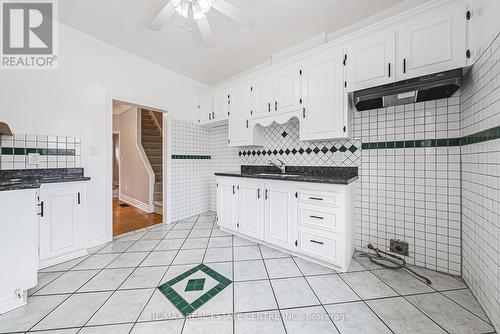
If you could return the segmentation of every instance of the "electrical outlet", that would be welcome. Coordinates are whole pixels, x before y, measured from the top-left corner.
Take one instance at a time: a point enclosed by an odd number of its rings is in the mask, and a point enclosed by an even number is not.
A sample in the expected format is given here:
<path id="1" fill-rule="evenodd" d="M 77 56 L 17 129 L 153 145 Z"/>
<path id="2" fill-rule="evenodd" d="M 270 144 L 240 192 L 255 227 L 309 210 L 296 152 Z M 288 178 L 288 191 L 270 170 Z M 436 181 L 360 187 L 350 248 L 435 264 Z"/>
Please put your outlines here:
<path id="1" fill-rule="evenodd" d="M 405 256 L 409 256 L 409 246 L 408 242 L 403 241 L 398 239 L 397 240 L 393 239 L 391 239 L 390 244 L 390 252 Z"/>

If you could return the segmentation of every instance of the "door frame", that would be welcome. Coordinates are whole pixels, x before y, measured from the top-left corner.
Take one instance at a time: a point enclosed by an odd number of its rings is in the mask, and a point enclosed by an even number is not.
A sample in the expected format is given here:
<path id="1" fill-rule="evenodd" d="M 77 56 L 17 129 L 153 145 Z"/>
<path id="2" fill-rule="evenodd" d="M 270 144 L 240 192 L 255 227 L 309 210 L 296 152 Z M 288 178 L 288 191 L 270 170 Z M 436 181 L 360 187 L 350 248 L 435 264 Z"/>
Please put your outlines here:
<path id="1" fill-rule="evenodd" d="M 162 154 L 163 174 L 165 177 L 163 183 L 163 223 L 171 224 L 171 180 L 171 149 L 172 140 L 171 135 L 172 121 L 169 116 L 168 107 L 160 106 L 144 101 L 139 101 L 134 98 L 129 98 L 115 94 L 106 93 L 106 148 L 105 152 L 106 164 L 106 174 L 105 178 L 106 182 L 106 231 L 107 241 L 111 241 L 113 237 L 112 232 L 112 226 L 113 222 L 112 215 L 112 208 L 113 156 L 112 148 L 113 144 L 113 124 L 112 120 L 113 112 L 113 101 L 118 101 L 135 106 L 163 113 L 163 150 Z"/>
<path id="2" fill-rule="evenodd" d="M 118 178 L 119 188 L 119 192 L 118 196 L 120 196 L 121 188 L 121 182 L 122 184 L 121 175 L 121 162 L 118 158 L 117 162 L 118 166 Z M 113 129 L 112 134 L 112 139 L 115 134 L 119 135 L 118 136 L 118 145 L 120 149 L 120 157 L 121 155 L 121 135 L 120 131 L 114 131 Z M 112 156 L 114 159 L 114 152 L 112 152 Z M 113 178 L 113 173 L 112 176 L 112 182 L 114 181 Z M 112 171 L 114 172 L 113 168 Z"/>

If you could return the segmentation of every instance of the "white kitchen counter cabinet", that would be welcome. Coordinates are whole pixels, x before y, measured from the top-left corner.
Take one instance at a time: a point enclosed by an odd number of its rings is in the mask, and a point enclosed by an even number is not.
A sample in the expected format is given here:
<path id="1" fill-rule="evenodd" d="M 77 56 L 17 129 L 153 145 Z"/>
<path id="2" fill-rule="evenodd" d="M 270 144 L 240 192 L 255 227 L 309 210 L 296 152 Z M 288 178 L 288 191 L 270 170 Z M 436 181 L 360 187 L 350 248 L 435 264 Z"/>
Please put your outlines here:
<path id="1" fill-rule="evenodd" d="M 0 254 L 0 314 L 18 307 L 25 305 L 27 301 L 27 296 L 26 291 L 37 284 L 38 256 L 38 240 L 37 189 L 25 189 L 23 190 L 0 191 L 0 243 L 2 247 Z"/>
<path id="2" fill-rule="evenodd" d="M 347 271 L 354 251 L 352 183 L 347 185 L 286 181 L 223 176 L 217 176 L 217 222 L 221 229 L 232 234 L 284 251 L 343 272 Z"/>
<path id="3" fill-rule="evenodd" d="M 43 268 L 85 255 L 87 254 L 85 243 L 85 200 L 86 186 L 85 182 L 74 182 L 70 183 L 61 183 L 43 184 L 39 191 L 39 196 L 40 204 L 43 209 L 43 215 L 40 215 L 40 227 L 39 254 L 40 260 L 39 267 Z"/>

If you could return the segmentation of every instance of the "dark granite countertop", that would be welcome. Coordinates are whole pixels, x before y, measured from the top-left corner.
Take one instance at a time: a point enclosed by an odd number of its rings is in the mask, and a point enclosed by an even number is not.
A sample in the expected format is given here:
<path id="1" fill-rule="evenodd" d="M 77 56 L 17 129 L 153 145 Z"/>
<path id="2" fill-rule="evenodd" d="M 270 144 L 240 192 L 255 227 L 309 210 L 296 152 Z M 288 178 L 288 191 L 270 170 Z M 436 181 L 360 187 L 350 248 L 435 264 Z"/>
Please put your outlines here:
<path id="1" fill-rule="evenodd" d="M 243 165 L 240 172 L 214 173 L 218 176 L 237 177 L 279 180 L 301 182 L 321 183 L 332 184 L 340 184 L 347 185 L 358 179 L 358 167 L 315 167 L 293 166 L 287 166 L 284 175 L 280 170 L 273 166 L 247 166 Z"/>
<path id="2" fill-rule="evenodd" d="M 37 189 L 43 184 L 51 183 L 72 182 L 89 181 L 91 177 L 85 177 L 84 174 L 83 168 L 60 168 L 56 169 L 43 169 L 13 170 L 0 170 L 0 191 L 18 190 L 27 189 Z"/>

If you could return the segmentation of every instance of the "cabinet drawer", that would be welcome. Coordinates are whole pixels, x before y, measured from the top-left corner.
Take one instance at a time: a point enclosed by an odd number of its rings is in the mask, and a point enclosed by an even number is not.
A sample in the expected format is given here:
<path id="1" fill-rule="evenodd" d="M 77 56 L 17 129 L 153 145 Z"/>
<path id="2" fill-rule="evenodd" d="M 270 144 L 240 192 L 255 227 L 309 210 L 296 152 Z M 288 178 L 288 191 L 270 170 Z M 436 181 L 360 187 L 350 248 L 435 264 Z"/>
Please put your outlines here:
<path id="1" fill-rule="evenodd" d="M 338 250 L 339 244 L 337 239 L 332 236 L 326 236 L 322 232 L 303 229 L 300 229 L 299 234 L 300 243 L 299 247 L 299 251 L 305 255 L 324 260 L 330 262 L 337 262 L 338 254 Z"/>
<path id="2" fill-rule="evenodd" d="M 305 203 L 318 204 L 328 205 L 333 206 L 338 206 L 340 201 L 338 193 L 330 192 L 321 192 L 317 191 L 301 190 L 299 196 L 299 200 Z"/>
<path id="3" fill-rule="evenodd" d="M 299 211 L 300 223 L 328 229 L 331 230 L 337 230 L 338 228 L 337 223 L 338 219 L 338 215 L 337 210 L 327 208 L 322 210 L 317 207 L 299 206 Z"/>

